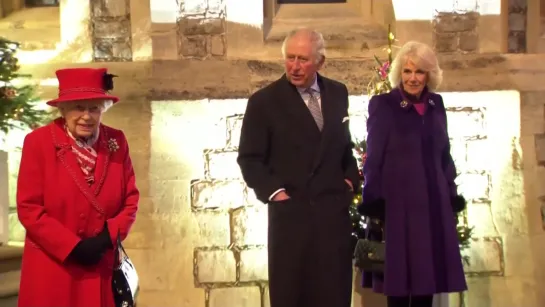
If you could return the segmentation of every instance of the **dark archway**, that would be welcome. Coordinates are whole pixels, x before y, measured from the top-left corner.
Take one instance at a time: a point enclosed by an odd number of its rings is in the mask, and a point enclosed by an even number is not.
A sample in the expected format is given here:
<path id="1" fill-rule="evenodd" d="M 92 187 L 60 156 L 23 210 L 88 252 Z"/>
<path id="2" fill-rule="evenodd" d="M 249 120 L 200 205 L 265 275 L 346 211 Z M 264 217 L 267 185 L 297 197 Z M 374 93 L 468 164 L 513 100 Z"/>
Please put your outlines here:
<path id="1" fill-rule="evenodd" d="M 54 6 L 59 6 L 59 0 L 25 0 L 25 6 L 28 7 L 35 7 Z"/>
<path id="2" fill-rule="evenodd" d="M 334 3 L 345 3 L 348 1 L 346 0 L 277 0 L 277 3 L 280 4 L 315 4 Z"/>

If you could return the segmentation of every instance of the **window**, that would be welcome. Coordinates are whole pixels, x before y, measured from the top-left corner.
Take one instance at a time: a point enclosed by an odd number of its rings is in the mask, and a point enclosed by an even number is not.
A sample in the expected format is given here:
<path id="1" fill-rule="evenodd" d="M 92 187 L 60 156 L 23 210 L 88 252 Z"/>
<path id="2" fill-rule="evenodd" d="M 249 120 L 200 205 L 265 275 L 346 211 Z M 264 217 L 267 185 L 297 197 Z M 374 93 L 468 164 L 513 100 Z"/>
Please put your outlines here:
<path id="1" fill-rule="evenodd" d="M 25 6 L 28 7 L 34 7 L 53 6 L 59 6 L 59 0 L 25 0 Z"/>

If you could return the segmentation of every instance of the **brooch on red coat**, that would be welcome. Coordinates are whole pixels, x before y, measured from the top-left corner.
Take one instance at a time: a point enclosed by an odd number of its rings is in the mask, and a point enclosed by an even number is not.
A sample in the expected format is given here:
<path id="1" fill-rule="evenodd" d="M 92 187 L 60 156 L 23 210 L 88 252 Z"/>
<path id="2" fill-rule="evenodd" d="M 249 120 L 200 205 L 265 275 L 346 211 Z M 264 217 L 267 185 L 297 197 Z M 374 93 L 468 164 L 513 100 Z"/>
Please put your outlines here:
<path id="1" fill-rule="evenodd" d="M 111 137 L 108 141 L 108 147 L 110 151 L 110 152 L 114 152 L 118 150 L 119 148 L 119 146 L 116 139 L 112 138 Z"/>

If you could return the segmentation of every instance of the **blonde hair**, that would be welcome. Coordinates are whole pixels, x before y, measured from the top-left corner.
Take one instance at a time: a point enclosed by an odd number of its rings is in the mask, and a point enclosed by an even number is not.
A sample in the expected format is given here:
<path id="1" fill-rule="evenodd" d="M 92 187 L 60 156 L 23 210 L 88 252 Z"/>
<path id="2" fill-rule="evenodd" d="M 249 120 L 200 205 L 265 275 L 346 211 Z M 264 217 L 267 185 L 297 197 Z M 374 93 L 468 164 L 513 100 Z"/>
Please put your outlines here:
<path id="1" fill-rule="evenodd" d="M 443 72 L 439 66 L 438 60 L 434 51 L 426 44 L 414 41 L 410 41 L 403 45 L 392 62 L 388 79 L 393 87 L 398 86 L 401 82 L 401 75 L 403 66 L 409 61 L 411 61 L 418 68 L 427 72 L 428 77 L 427 84 L 429 90 L 434 91 L 439 87 L 442 82 L 443 76 Z"/>
<path id="2" fill-rule="evenodd" d="M 325 42 L 322 34 L 314 30 L 307 28 L 297 28 L 299 29 L 292 30 L 286 37 L 283 42 L 281 50 L 284 60 L 286 57 L 286 51 L 287 43 L 294 37 L 298 35 L 308 35 L 313 47 L 313 52 L 316 57 L 316 63 L 318 63 L 325 57 L 326 53 L 325 46 Z"/>

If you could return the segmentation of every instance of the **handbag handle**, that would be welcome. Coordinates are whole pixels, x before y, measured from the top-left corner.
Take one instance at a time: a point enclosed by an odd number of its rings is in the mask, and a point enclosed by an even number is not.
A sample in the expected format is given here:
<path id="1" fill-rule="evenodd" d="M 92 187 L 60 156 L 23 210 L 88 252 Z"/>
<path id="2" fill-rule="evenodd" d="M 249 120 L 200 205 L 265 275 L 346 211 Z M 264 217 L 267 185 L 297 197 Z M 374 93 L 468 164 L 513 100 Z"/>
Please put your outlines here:
<path id="1" fill-rule="evenodd" d="M 126 251 L 125 251 L 123 246 L 121 243 L 121 238 L 119 229 L 118 229 L 116 238 L 115 257 L 115 262 L 114 267 L 120 266 L 121 265 L 120 254 L 120 250 L 126 255 L 127 255 Z"/>

